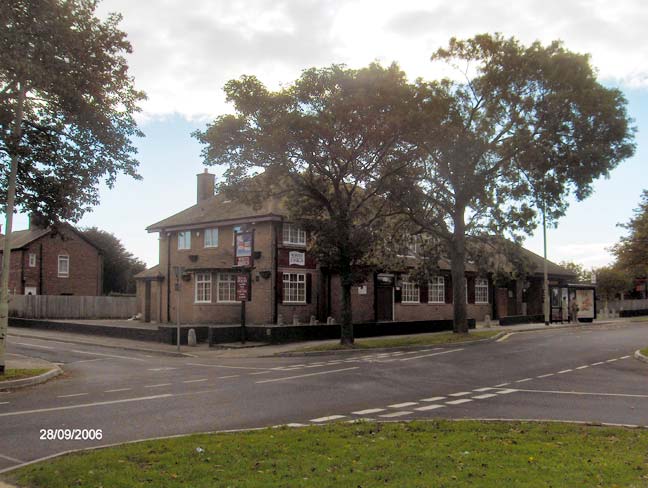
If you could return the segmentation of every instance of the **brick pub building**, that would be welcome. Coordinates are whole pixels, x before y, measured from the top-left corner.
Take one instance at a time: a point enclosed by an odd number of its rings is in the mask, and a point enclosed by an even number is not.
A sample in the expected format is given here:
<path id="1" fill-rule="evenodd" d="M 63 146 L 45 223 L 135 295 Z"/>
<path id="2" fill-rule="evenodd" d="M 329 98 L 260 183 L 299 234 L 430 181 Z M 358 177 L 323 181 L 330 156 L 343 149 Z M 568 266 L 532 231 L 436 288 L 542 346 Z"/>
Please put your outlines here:
<path id="1" fill-rule="evenodd" d="M 145 321 L 162 322 L 180 322 L 184 324 L 237 324 L 240 320 L 240 304 L 236 296 L 236 277 L 247 271 L 235 266 L 235 234 L 251 232 L 253 236 L 253 264 L 249 273 L 251 285 L 246 310 L 248 324 L 309 323 L 313 317 L 323 323 L 329 316 L 339 321 L 341 317 L 341 291 L 338 277 L 326 272 L 308 252 L 306 233 L 286 219 L 285 212 L 277 201 L 267 200 L 259 210 L 214 194 L 215 176 L 206 171 L 197 176 L 197 204 L 146 228 L 159 235 L 159 264 L 137 275 L 138 309 Z M 442 263 L 440 274 L 424 287 L 408 281 L 405 273 L 373 273 L 361 284 L 352 289 L 353 322 L 442 320 L 452 319 L 452 288 L 449 263 Z M 468 264 L 466 275 L 466 289 L 469 319 L 483 320 L 486 315 L 495 318 L 517 315 L 537 315 L 542 313 L 542 258 L 526 250 L 522 250 L 539 269 L 524 282 L 513 280 L 505 287 L 495 287 L 489 276 L 479 276 Z M 558 285 L 574 279 L 572 272 L 549 262 L 549 284 Z"/>

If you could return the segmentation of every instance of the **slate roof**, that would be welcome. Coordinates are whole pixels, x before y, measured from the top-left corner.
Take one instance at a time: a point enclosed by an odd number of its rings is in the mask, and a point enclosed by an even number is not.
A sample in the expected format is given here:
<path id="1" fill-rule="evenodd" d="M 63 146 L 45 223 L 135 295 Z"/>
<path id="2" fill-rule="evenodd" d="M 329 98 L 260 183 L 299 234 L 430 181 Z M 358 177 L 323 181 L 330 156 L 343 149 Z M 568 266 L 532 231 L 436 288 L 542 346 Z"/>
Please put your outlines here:
<path id="1" fill-rule="evenodd" d="M 32 242 L 50 233 L 51 229 L 47 228 L 43 229 L 39 227 L 34 229 L 30 229 L 17 231 L 12 231 L 11 242 L 11 249 L 14 250 L 23 248 Z M 0 235 L 0 251 L 4 250 L 5 235 Z"/>
<path id="2" fill-rule="evenodd" d="M 151 279 L 164 278 L 160 271 L 160 266 L 158 264 L 139 273 L 134 276 L 135 279 Z"/>

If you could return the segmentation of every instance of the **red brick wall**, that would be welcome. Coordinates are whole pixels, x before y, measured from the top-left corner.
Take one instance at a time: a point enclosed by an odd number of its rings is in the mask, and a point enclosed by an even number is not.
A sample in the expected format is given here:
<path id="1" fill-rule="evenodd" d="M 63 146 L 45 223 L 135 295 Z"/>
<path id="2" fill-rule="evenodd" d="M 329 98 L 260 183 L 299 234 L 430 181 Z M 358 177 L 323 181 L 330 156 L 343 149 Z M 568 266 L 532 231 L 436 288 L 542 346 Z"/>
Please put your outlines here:
<path id="1" fill-rule="evenodd" d="M 359 294 L 359 285 L 353 286 L 351 290 L 352 316 L 354 323 L 365 322 L 370 322 L 375 320 L 374 302 L 374 283 L 373 276 L 369 275 L 364 283 L 367 289 L 367 293 L 363 295 Z M 342 291 L 339 274 L 331 277 L 331 315 L 339 322 L 341 321 L 342 309 Z"/>
<path id="2" fill-rule="evenodd" d="M 38 294 L 58 295 L 65 294 L 84 296 L 101 295 L 102 271 L 101 257 L 98 250 L 73 232 L 62 228 L 56 235 L 48 234 L 33 242 L 26 249 L 12 251 L 11 259 L 10 290 L 18 294 L 24 294 L 25 287 L 36 287 Z M 58 276 L 58 258 L 59 254 L 67 254 L 69 258 L 69 274 L 67 278 Z M 34 267 L 29 267 L 29 254 L 36 254 L 36 263 Z"/>

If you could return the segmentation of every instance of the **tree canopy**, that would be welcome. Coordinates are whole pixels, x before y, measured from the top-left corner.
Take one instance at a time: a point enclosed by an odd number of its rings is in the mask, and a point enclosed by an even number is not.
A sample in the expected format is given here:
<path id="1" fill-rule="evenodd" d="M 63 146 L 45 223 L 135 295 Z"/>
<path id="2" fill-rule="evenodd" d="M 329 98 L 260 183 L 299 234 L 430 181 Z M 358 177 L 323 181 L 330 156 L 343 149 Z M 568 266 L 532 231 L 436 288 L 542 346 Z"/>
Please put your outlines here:
<path id="1" fill-rule="evenodd" d="M 637 277 L 644 277 L 648 276 L 648 190 L 643 190 L 639 206 L 634 211 L 634 215 L 626 224 L 618 224 L 629 232 L 627 235 L 622 237 L 618 243 L 611 249 L 616 258 L 618 267 L 625 269 Z"/>
<path id="2" fill-rule="evenodd" d="M 134 276 L 138 273 L 146 269 L 145 263 L 136 257 L 126 249 L 120 239 L 113 234 L 95 227 L 92 227 L 81 230 L 84 236 L 102 250 L 103 256 L 103 290 L 104 294 L 116 293 L 135 293 L 135 283 Z"/>
<path id="3" fill-rule="evenodd" d="M 588 56 L 570 52 L 557 41 L 545 46 L 538 42 L 523 47 L 516 39 L 506 39 L 499 35 L 480 35 L 466 40 L 451 39 L 449 46 L 435 52 L 431 60 L 457 68 L 458 78 L 438 81 L 418 80 L 416 84 L 418 120 L 409 140 L 423 150 L 414 177 L 403 178 L 392 194 L 419 230 L 438 240 L 451 260 L 456 331 L 467 331 L 465 299 L 463 280 L 466 259 L 470 252 L 466 237 L 477 243 L 485 237 L 507 235 L 515 241 L 535 228 L 539 211 L 543 210 L 550 222 L 564 214 L 570 194 L 581 200 L 591 193 L 591 184 L 633 153 L 633 131 L 626 113 L 626 102 L 619 90 L 607 88 L 598 83 Z"/>
<path id="4" fill-rule="evenodd" d="M 205 164 L 227 165 L 225 189 L 248 201 L 261 201 L 274 195 L 285 199 L 291 218 L 313 234 L 312 249 L 323 266 L 340 274 L 343 300 L 342 342 L 353 342 L 350 288 L 359 277 L 358 270 L 365 264 L 377 237 L 382 234 L 377 231 L 390 209 L 386 198 L 389 182 L 395 175 L 408 170 L 416 154 L 416 148 L 405 141 L 405 134 L 411 130 L 411 88 L 401 70 L 395 64 L 388 67 L 372 64 L 362 69 L 350 69 L 336 65 L 320 69 L 308 69 L 291 85 L 276 91 L 270 91 L 255 77 L 247 76 L 228 82 L 225 88 L 228 101 L 233 103 L 236 113 L 220 117 L 204 131 L 194 134 L 206 146 L 203 152 Z M 249 177 L 260 172 L 264 174 L 255 178 Z"/>

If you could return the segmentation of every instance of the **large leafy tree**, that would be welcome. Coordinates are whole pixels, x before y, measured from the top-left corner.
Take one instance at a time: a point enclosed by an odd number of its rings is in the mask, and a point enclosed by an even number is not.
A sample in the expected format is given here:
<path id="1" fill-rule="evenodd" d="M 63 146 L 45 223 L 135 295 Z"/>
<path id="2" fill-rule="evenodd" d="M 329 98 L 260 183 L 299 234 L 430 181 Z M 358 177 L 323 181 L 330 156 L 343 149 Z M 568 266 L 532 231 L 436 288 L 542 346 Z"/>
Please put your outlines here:
<path id="1" fill-rule="evenodd" d="M 120 239 L 113 234 L 95 227 L 92 227 L 82 230 L 83 235 L 101 249 L 103 254 L 103 289 L 104 293 L 135 293 L 135 281 L 134 276 L 138 273 L 146 269 L 145 263 L 136 257 L 126 249 Z"/>
<path id="2" fill-rule="evenodd" d="M 616 266 L 625 269 L 637 277 L 644 277 L 648 275 L 648 190 L 643 190 L 639 206 L 634 211 L 634 215 L 627 223 L 619 225 L 628 231 L 627 235 L 622 237 L 612 250 L 617 260 Z"/>
<path id="3" fill-rule="evenodd" d="M 0 153 L 0 191 L 6 216 L 6 236 L 2 270 L 9 270 L 10 244 L 14 210 L 18 208 L 43 215 L 49 221 L 66 220 L 75 221 L 94 204 L 98 203 L 98 185 L 103 179 L 111 187 L 119 173 L 138 178 L 134 147 L 130 139 L 141 135 L 133 116 L 145 94 L 134 89 L 125 56 L 132 49 L 124 34 L 118 27 L 120 15 L 111 15 L 103 22 L 95 16 L 96 1 L 91 0 L 7 0 L 0 3 Z M 0 309 L 0 373 L 4 368 L 4 349 L 7 326 L 7 297 L 8 273 L 3 272 L 1 282 Z"/>
<path id="4" fill-rule="evenodd" d="M 633 280 L 632 275 L 625 270 L 616 266 L 609 266 L 596 269 L 597 296 L 604 300 L 604 308 L 607 308 L 607 301 L 614 300 L 618 297 L 623 297 L 623 294 L 631 289 L 633 284 Z"/>
<path id="5" fill-rule="evenodd" d="M 226 188 L 247 201 L 258 201 L 275 196 L 286 198 L 291 218 L 314 234 L 312 249 L 321 264 L 341 276 L 342 300 L 342 343 L 353 343 L 351 287 L 360 278 L 379 233 L 380 222 L 390 211 L 385 197 L 391 178 L 410 167 L 416 149 L 402 141 L 409 131 L 411 90 L 403 72 L 395 64 L 388 68 L 374 64 L 357 70 L 334 65 L 327 68 L 306 70 L 293 84 L 277 91 L 270 91 L 256 78 L 247 76 L 227 83 L 225 89 L 228 101 L 232 102 L 237 113 L 220 117 L 204 131 L 195 134 L 206 147 L 203 152 L 206 165 L 226 165 Z"/>
<path id="6" fill-rule="evenodd" d="M 455 332 L 467 332 L 466 297 L 463 283 L 466 259 L 471 251 L 467 241 L 478 242 L 488 235 L 507 235 L 515 240 L 536 227 L 536 215 L 542 208 L 550 223 L 564 214 L 570 193 L 580 200 L 591 194 L 591 182 L 608 172 L 633 153 L 632 132 L 625 108 L 626 102 L 619 90 L 607 88 L 598 83 L 587 56 L 570 52 L 557 41 L 546 46 L 536 42 L 527 47 L 498 35 L 480 35 L 468 40 L 452 39 L 447 48 L 440 49 L 431 57 L 434 62 L 447 64 L 457 69 L 458 78 L 416 83 L 420 120 L 411 140 L 424 151 L 415 178 L 402 180 L 393 193 L 420 231 L 434 237 L 443 247 L 452 264 Z"/>

